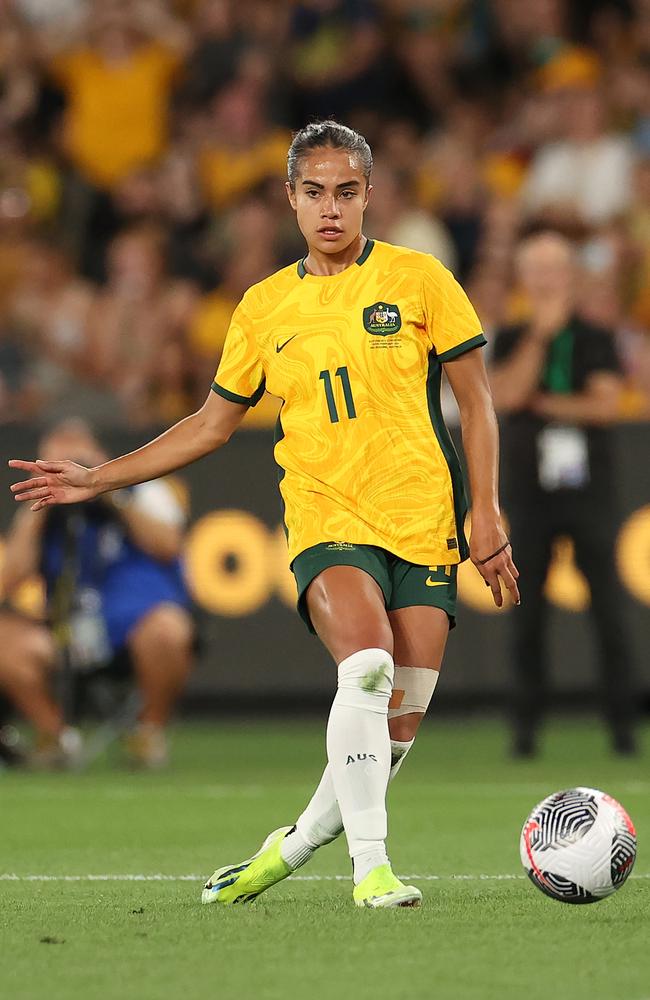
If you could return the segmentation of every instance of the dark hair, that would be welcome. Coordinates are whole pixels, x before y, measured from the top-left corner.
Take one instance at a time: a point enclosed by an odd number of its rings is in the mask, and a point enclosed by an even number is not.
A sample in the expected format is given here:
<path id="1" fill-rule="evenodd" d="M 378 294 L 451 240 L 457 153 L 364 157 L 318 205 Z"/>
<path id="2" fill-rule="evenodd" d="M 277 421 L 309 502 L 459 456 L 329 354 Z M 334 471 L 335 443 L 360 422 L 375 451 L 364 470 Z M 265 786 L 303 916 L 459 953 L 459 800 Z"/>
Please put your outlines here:
<path id="1" fill-rule="evenodd" d="M 321 122 L 311 122 L 295 134 L 288 152 L 287 163 L 288 178 L 291 189 L 295 188 L 300 160 L 312 149 L 326 147 L 345 150 L 358 155 L 365 180 L 369 181 L 373 163 L 371 150 L 365 138 L 354 130 L 333 120 L 328 120 Z"/>

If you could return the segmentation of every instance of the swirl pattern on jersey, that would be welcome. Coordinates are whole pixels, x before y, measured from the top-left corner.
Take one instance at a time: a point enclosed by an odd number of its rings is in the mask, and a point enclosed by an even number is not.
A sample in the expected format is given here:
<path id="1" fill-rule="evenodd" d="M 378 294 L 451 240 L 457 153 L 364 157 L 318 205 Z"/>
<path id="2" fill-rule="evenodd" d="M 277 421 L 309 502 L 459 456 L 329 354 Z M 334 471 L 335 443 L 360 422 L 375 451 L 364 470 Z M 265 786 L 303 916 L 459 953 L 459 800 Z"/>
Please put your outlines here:
<path id="1" fill-rule="evenodd" d="M 427 383 L 431 363 L 483 343 L 477 316 L 454 278 L 434 257 L 377 242 L 365 261 L 331 277 L 300 276 L 294 264 L 250 289 L 235 313 L 215 383 L 229 394 L 251 400 L 264 378 L 268 391 L 284 400 L 275 458 L 284 472 L 281 483 L 291 559 L 306 548 L 327 540 L 378 545 L 414 563 L 439 565 L 459 562 L 462 525 L 456 523 L 453 478 L 433 427 Z M 391 313 L 399 309 L 399 329 L 393 333 L 375 333 L 364 326 L 364 308 L 389 302 Z"/>

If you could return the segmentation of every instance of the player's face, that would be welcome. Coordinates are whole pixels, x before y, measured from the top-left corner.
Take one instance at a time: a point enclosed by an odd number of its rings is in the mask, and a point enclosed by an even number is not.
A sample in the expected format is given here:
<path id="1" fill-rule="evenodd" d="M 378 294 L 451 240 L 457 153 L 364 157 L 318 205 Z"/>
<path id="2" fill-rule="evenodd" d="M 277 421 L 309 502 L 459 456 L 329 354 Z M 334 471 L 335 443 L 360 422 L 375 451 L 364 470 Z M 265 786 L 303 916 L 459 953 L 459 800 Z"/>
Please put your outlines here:
<path id="1" fill-rule="evenodd" d="M 345 150 L 323 147 L 313 149 L 301 161 L 294 191 L 287 182 L 287 194 L 292 207 L 296 212 L 298 225 L 307 242 L 309 248 L 325 254 L 340 254 L 360 235 L 364 213 L 371 188 L 367 183 L 357 156 Z"/>

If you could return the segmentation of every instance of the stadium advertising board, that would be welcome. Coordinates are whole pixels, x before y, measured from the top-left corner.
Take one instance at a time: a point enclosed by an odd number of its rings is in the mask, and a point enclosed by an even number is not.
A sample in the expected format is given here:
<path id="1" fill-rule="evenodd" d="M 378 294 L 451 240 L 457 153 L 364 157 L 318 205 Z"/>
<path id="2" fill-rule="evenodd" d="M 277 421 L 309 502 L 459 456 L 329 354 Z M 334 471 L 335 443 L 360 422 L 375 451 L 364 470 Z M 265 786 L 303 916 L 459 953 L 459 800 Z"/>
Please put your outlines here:
<path id="1" fill-rule="evenodd" d="M 200 626 L 201 648 L 191 687 L 192 696 L 210 702 L 231 698 L 279 701 L 318 701 L 331 693 L 334 671 L 318 641 L 308 634 L 294 610 L 294 583 L 288 568 L 271 434 L 265 431 L 240 432 L 223 451 L 186 469 L 176 481 L 188 504 L 188 533 L 185 554 L 186 571 Z M 631 426 L 618 429 L 619 478 L 622 518 L 618 532 L 617 568 L 629 600 L 621 612 L 629 623 L 642 689 L 650 693 L 650 664 L 642 656 L 650 629 L 650 473 L 647 466 L 650 427 Z M 507 636 L 510 610 L 498 611 L 475 569 L 467 562 L 460 568 L 458 628 L 451 634 L 440 701 L 496 702 L 505 698 L 509 687 Z M 595 642 L 589 628 L 589 590 L 575 564 L 569 539 L 559 539 L 545 592 L 550 606 L 549 659 L 553 687 L 564 694 L 581 695 L 594 689 L 597 675 Z M 17 427 L 3 430 L 4 455 L 34 455 L 37 435 L 30 429 Z M 7 486 L 12 480 L 11 471 L 3 467 L 0 485 L 0 544 L 15 509 Z M 113 434 L 106 441 L 113 454 L 138 446 L 145 435 Z M 38 609 L 40 595 L 39 581 L 31 581 L 15 599 L 25 609 Z"/>

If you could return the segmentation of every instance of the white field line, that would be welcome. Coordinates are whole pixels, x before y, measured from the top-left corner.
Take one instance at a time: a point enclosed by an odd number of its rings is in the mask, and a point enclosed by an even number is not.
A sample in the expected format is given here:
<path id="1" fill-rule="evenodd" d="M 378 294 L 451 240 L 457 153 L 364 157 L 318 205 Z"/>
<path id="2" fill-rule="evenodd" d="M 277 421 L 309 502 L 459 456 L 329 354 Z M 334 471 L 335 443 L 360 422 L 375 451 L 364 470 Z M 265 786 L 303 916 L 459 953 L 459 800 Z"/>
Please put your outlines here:
<path id="1" fill-rule="evenodd" d="M 121 874 L 78 874 L 74 875 L 58 874 L 30 874 L 0 873 L 0 882 L 204 882 L 207 876 L 195 874 L 164 874 L 160 873 L 146 874 L 137 873 Z M 469 882 L 512 881 L 525 880 L 527 876 L 523 874 L 411 874 L 401 874 L 399 878 L 417 881 L 462 881 Z M 350 875 L 340 875 L 299 875 L 289 876 L 288 880 L 302 882 L 325 882 L 350 881 Z M 629 879 L 650 880 L 650 873 L 632 874 Z"/>
<path id="2" fill-rule="evenodd" d="M 130 800 L 141 799 L 142 795 L 183 797 L 197 797 L 209 799 L 259 797 L 268 793 L 268 788 L 258 784 L 205 784 L 171 785 L 150 785 L 146 788 L 118 786 L 93 789 L 93 795 L 100 799 Z M 416 782 L 403 782 L 405 791 L 413 792 L 423 790 L 434 800 L 436 794 L 455 795 L 463 798 L 472 797 L 496 797 L 520 795 L 542 798 L 551 793 L 548 782 L 522 783 L 468 783 Z M 36 798 L 40 801 L 47 799 L 75 799 L 78 795 L 78 787 L 44 786 L 40 784 L 11 789 L 17 798 Z M 628 781 L 617 784 L 618 795 L 650 793 L 650 782 L 640 781 Z M 291 790 L 311 790 L 312 786 L 303 783 L 289 786 Z"/>

